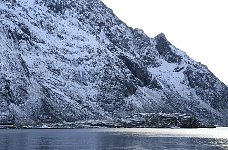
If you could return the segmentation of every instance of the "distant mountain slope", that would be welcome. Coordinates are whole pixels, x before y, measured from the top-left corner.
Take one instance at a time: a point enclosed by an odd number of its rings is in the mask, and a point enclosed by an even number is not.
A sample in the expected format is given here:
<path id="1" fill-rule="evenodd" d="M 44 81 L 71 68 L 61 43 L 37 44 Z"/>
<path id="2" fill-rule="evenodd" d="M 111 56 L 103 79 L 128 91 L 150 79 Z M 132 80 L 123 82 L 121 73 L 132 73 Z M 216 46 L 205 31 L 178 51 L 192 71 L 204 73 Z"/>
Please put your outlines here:
<path id="1" fill-rule="evenodd" d="M 8 0 L 2 0 L 0 4 L 0 89 L 0 123 L 5 124 L 9 123 L 18 124 L 33 124 L 45 122 L 70 122 L 78 120 L 94 119 L 109 120 L 121 118 L 130 114 L 143 112 L 150 113 L 156 112 L 173 113 L 184 113 L 194 116 L 206 124 L 214 124 L 227 125 L 228 119 L 228 88 L 208 70 L 206 66 L 196 62 L 170 43 L 162 33 L 154 38 L 149 38 L 141 29 L 132 29 L 121 21 L 99 0 L 18 0 L 14 1 Z"/>

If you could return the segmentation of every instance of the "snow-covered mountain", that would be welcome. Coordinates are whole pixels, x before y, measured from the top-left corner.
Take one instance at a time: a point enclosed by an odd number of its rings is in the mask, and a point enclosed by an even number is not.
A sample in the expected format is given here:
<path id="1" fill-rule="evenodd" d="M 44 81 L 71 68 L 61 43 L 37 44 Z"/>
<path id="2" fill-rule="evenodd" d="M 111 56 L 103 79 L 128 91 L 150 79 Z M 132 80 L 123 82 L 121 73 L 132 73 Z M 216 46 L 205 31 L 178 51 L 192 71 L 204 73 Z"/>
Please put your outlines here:
<path id="1" fill-rule="evenodd" d="M 206 66 L 194 61 L 168 41 L 163 33 L 153 38 L 148 37 L 142 30 L 129 27 L 115 16 L 111 9 L 107 8 L 100 0 L 0 0 L 0 7 L 0 119 L 0 123 L 33 124 L 45 122 L 72 122 L 80 120 L 98 119 L 103 120 L 111 120 L 124 117 L 130 114 L 139 113 L 154 113 L 158 112 L 171 113 L 185 113 L 195 117 L 204 123 L 227 125 L 228 119 L 228 88 L 208 70 Z"/>

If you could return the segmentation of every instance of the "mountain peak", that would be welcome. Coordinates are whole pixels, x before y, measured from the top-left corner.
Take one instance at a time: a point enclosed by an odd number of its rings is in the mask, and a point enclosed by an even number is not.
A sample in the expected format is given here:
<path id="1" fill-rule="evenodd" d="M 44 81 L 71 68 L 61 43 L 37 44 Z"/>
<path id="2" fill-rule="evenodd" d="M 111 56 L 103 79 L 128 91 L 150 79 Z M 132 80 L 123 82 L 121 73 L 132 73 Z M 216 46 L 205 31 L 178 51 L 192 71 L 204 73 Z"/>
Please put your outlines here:
<path id="1" fill-rule="evenodd" d="M 161 32 L 162 33 L 160 33 L 154 38 L 166 38 L 165 34 Z"/>
<path id="2" fill-rule="evenodd" d="M 155 37 L 156 40 L 162 39 L 168 42 L 169 42 L 166 37 L 164 33 L 160 32 L 162 33 L 160 33 L 156 36 Z"/>

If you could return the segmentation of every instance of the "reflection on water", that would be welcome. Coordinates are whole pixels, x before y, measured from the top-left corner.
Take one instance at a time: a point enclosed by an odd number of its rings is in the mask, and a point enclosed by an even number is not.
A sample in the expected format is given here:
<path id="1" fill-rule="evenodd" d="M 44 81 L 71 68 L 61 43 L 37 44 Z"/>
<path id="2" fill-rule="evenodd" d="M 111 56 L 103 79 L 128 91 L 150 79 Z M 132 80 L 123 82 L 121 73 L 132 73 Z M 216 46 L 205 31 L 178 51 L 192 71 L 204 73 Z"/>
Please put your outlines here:
<path id="1" fill-rule="evenodd" d="M 69 149 L 92 150 L 132 150 L 171 149 L 208 149 L 206 150 L 215 149 L 228 149 L 228 128 L 218 128 L 214 129 L 47 129 L 33 130 L 35 129 L 27 130 L 0 130 L 0 149 L 7 149 L 11 150 L 16 149 L 24 149 L 29 150 L 33 149 L 42 150 L 59 150 L 57 149 L 65 150 Z"/>

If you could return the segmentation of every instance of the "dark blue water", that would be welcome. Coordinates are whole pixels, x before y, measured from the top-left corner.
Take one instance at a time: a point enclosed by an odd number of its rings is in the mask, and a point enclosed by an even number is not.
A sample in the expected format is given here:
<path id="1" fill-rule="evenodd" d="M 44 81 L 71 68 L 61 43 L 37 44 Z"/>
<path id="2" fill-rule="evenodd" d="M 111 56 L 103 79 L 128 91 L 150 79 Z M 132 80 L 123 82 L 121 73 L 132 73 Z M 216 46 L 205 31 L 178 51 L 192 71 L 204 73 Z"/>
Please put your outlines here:
<path id="1" fill-rule="evenodd" d="M 228 128 L 219 128 L 214 129 L 39 129 L 17 130 L 0 130 L 0 149 L 3 150 L 69 150 L 125 150 L 161 150 L 168 149 L 166 150 L 174 149 L 179 150 L 190 149 L 188 150 L 199 149 L 211 150 L 214 149 L 228 149 Z"/>

